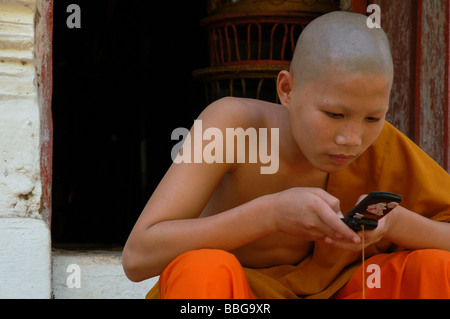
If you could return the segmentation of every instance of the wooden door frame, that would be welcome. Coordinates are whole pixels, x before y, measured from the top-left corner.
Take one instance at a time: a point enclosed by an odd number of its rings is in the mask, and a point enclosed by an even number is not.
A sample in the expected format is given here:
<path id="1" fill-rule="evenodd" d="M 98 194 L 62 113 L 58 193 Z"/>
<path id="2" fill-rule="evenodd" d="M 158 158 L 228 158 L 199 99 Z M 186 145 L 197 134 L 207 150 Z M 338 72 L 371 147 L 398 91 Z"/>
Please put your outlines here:
<path id="1" fill-rule="evenodd" d="M 53 43 L 53 0 L 37 0 L 37 9 L 35 13 L 35 39 L 36 53 L 35 57 L 36 63 L 38 90 L 38 103 L 40 111 L 40 173 L 42 189 L 41 212 L 44 220 L 51 225 L 52 190 L 53 144 L 52 96 L 53 80 L 53 57 L 52 53 Z"/>

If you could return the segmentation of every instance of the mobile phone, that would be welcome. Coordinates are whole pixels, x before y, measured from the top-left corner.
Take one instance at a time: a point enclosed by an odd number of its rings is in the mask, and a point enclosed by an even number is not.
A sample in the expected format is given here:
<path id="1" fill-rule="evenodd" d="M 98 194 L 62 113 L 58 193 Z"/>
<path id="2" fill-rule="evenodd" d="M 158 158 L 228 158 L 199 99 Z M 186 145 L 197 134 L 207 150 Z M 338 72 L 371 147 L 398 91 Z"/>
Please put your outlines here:
<path id="1" fill-rule="evenodd" d="M 402 196 L 394 193 L 384 192 L 372 192 L 361 201 L 348 213 L 346 217 L 342 219 L 349 227 L 356 231 L 361 230 L 363 224 L 365 230 L 374 230 L 378 225 L 378 220 L 385 216 L 393 209 L 398 206 L 402 199 Z"/>

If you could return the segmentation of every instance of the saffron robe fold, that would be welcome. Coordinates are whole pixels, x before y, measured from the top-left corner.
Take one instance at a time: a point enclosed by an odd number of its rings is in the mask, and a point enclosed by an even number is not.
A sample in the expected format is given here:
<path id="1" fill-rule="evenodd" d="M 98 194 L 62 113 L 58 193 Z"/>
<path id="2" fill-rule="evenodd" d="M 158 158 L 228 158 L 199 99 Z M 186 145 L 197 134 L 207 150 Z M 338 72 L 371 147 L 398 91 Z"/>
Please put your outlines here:
<path id="1" fill-rule="evenodd" d="M 384 254 L 378 254 L 370 258 L 365 265 L 372 264 L 379 268 L 366 272 L 365 285 L 365 299 L 450 299 L 450 252 L 442 250 L 432 249 L 422 249 L 411 251 L 405 250 L 394 253 Z M 334 295 L 333 298 L 340 299 L 344 298 L 351 299 L 363 299 L 362 282 L 362 269 L 359 268 L 347 284 Z"/>
<path id="2" fill-rule="evenodd" d="M 327 186 L 327 191 L 340 200 L 342 213 L 350 211 L 357 201 L 360 195 L 369 193 L 373 191 L 381 191 L 397 193 L 403 196 L 402 206 L 414 212 L 437 221 L 450 222 L 450 175 L 413 142 L 389 123 L 385 122 L 384 127 L 378 139 L 357 159 L 340 172 L 330 174 Z M 353 252 L 342 250 L 324 244 L 315 246 L 313 251 L 296 265 L 283 265 L 260 269 L 243 268 L 255 298 L 330 298 L 344 286 L 352 277 L 360 266 L 360 255 Z M 382 253 L 390 253 L 404 249 L 384 239 L 374 245 L 366 247 L 365 254 L 367 258 Z M 159 298 L 158 285 L 148 293 L 147 298 Z"/>

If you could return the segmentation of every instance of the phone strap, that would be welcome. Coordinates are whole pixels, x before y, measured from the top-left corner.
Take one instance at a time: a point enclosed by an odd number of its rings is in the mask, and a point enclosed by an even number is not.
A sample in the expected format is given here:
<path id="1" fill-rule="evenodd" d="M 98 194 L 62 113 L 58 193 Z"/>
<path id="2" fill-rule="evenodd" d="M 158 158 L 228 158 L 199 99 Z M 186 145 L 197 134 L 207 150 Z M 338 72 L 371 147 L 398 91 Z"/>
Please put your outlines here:
<path id="1" fill-rule="evenodd" d="M 365 236 L 364 229 L 364 225 L 361 226 L 362 230 L 362 291 L 363 299 L 365 299 L 365 248 L 364 250 L 365 244 L 365 240 L 364 242 Z"/>

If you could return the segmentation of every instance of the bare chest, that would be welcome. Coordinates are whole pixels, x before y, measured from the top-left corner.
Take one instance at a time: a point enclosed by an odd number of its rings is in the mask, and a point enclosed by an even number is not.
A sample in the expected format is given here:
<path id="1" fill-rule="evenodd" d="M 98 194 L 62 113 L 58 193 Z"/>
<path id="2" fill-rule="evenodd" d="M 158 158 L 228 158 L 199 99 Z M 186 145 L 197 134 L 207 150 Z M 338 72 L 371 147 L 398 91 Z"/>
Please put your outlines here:
<path id="1" fill-rule="evenodd" d="M 281 169 L 275 174 L 260 174 L 260 166 L 253 164 L 244 164 L 236 171 L 225 175 L 215 190 L 205 210 L 203 215 L 212 215 L 240 205 L 259 197 L 266 195 L 275 193 L 295 187 L 307 187 L 326 188 L 327 178 L 327 174 L 317 174 L 305 175 L 289 169 Z"/>
<path id="2" fill-rule="evenodd" d="M 279 192 L 294 187 L 313 187 L 324 188 L 326 185 L 326 176 L 305 176 L 289 170 L 279 170 L 278 174 L 266 175 L 259 174 L 259 166 L 255 165 L 252 167 L 250 166 L 238 171 L 226 175 L 216 189 L 202 215 L 207 216 L 217 214 L 262 196 Z M 299 261 L 307 255 L 312 247 L 312 243 L 307 241 L 280 233 L 275 233 L 258 239 L 233 251 L 240 261 L 245 265 L 251 267 L 264 267 L 281 264 L 293 264 Z"/>

